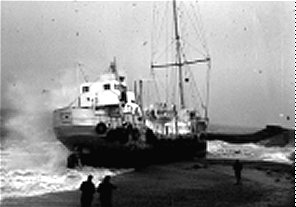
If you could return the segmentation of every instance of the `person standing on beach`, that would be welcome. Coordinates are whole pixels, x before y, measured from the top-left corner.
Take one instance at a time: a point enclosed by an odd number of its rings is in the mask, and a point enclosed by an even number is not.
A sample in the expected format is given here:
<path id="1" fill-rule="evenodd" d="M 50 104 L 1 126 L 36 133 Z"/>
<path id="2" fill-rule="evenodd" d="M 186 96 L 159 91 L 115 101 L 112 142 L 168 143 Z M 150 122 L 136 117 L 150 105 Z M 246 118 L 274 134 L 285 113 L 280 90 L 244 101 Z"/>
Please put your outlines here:
<path id="1" fill-rule="evenodd" d="M 93 176 L 91 175 L 89 175 L 86 182 L 85 180 L 80 187 L 80 191 L 82 191 L 81 198 L 81 207 L 90 207 L 92 203 L 93 197 L 94 192 L 95 194 L 95 186 L 92 181 Z"/>
<path id="2" fill-rule="evenodd" d="M 112 207 L 112 193 L 117 187 L 110 182 L 111 178 L 111 176 L 106 176 L 103 180 L 99 185 L 97 189 L 97 191 L 100 195 L 100 199 L 101 205 L 103 207 Z"/>
<path id="3" fill-rule="evenodd" d="M 236 183 L 237 185 L 241 183 L 241 172 L 243 168 L 243 167 L 242 163 L 238 160 L 237 159 L 233 165 L 233 169 L 235 174 L 236 179 Z"/>

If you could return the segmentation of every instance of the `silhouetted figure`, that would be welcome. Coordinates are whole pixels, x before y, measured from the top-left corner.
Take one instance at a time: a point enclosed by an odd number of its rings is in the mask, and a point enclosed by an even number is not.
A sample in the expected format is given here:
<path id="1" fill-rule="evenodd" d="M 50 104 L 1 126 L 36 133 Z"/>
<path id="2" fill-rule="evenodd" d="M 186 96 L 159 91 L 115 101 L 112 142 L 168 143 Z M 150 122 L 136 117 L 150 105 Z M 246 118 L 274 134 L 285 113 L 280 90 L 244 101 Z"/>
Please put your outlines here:
<path id="1" fill-rule="evenodd" d="M 242 163 L 238 160 L 237 159 L 233 165 L 233 169 L 235 174 L 236 180 L 236 184 L 240 184 L 241 180 L 241 172 L 243 168 L 243 167 Z"/>
<path id="2" fill-rule="evenodd" d="M 97 191 L 100 195 L 100 199 L 101 205 L 103 207 L 112 207 L 112 191 L 116 189 L 117 187 L 111 183 L 110 182 L 111 177 L 110 176 L 106 176 L 102 182 L 99 185 L 97 189 Z"/>
<path id="3" fill-rule="evenodd" d="M 80 189 L 82 191 L 81 198 L 81 207 L 90 207 L 93 199 L 93 195 L 95 192 L 95 186 L 92 181 L 93 176 L 91 175 L 89 175 L 87 179 L 87 181 L 85 181 L 81 184 Z"/>

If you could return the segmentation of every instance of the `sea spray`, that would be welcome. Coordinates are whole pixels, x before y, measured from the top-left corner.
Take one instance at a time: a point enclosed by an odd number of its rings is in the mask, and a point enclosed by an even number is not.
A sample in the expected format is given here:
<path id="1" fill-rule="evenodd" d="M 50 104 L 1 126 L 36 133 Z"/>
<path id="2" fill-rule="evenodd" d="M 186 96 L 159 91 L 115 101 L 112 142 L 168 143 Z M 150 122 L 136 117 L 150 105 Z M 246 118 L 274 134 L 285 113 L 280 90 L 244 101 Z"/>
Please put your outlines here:
<path id="1" fill-rule="evenodd" d="M 39 170 L 34 169 L 30 169 L 8 170 L 2 169 L 0 173 L 1 179 L 1 200 L 10 197 L 24 197 L 44 194 L 49 193 L 65 191 L 78 190 L 80 185 L 87 177 L 91 173 L 94 177 L 94 182 L 96 187 L 102 179 L 107 175 L 113 176 L 119 174 L 131 171 L 133 169 L 119 169 L 115 170 L 100 168 L 85 167 L 80 169 L 67 169 L 65 168 L 56 172 L 49 171 L 41 169 Z"/>
<path id="2" fill-rule="evenodd" d="M 52 124 L 52 111 L 58 107 L 68 104 L 73 100 L 76 94 L 76 83 L 79 81 L 75 77 L 74 69 L 69 68 L 62 71 L 58 79 L 48 78 L 52 80 L 47 89 L 41 88 L 33 84 L 26 83 L 25 80 L 12 79 L 11 83 L 4 86 L 5 90 L 1 90 L 2 94 L 1 105 L 1 131 L 5 132 L 1 134 L 1 150 L 7 149 L 14 152 L 9 154 L 10 160 L 4 167 L 9 169 L 18 168 L 35 167 L 40 168 L 44 167 L 48 168 L 61 166 L 65 165 L 65 160 L 69 153 L 64 146 L 60 144 L 53 133 Z"/>
<path id="3" fill-rule="evenodd" d="M 51 89 L 43 89 L 31 84 L 26 84 L 20 80 L 16 81 L 11 85 L 6 85 L 1 102 L 1 167 L 0 171 L 1 189 L 1 200 L 10 197 L 39 195 L 47 193 L 71 190 L 77 190 L 81 182 L 91 173 L 95 178 L 94 181 L 96 184 L 106 175 L 115 175 L 124 172 L 128 170 L 115 170 L 100 168 L 94 168 L 86 167 L 79 169 L 66 169 L 66 159 L 69 153 L 67 149 L 55 138 L 52 127 L 52 111 L 56 108 L 66 105 L 70 102 L 75 99 L 76 89 L 74 85 L 73 71 L 67 69 L 61 76 L 59 80 L 53 80 L 55 86 Z"/>

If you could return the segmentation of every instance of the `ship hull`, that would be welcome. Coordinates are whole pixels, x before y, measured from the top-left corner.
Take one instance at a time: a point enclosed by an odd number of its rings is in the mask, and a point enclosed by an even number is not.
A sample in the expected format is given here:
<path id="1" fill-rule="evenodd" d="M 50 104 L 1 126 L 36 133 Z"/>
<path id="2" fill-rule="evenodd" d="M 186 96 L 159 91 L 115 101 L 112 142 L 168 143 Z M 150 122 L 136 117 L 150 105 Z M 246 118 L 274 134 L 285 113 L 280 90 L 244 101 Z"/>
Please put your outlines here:
<path id="1" fill-rule="evenodd" d="M 113 167 L 140 167 L 152 164 L 175 161 L 190 159 L 194 157 L 206 157 L 206 141 L 197 139 L 193 136 L 189 135 L 186 137 L 183 136 L 171 138 L 170 136 L 160 137 L 153 134 L 153 138 L 147 143 L 141 142 L 139 145 L 137 142 L 123 143 L 122 141 L 127 135 L 126 133 L 122 132 L 116 134 L 116 139 L 110 140 L 109 133 L 98 135 L 95 131 L 94 126 L 64 126 L 60 127 L 55 127 L 54 130 L 58 140 L 62 142 L 67 147 L 71 153 L 68 159 L 68 167 L 74 167 L 78 164 L 77 162 L 78 156 L 81 165 Z M 146 133 L 145 136 L 149 136 Z"/>
<path id="2" fill-rule="evenodd" d="M 81 161 L 83 165 L 95 166 L 114 167 L 124 168 L 129 167 L 142 167 L 153 164 L 158 164 L 186 160 L 190 160 L 196 157 L 203 158 L 206 156 L 206 146 L 205 142 L 201 143 L 188 143 L 177 143 L 179 142 L 169 143 L 163 142 L 157 144 L 154 146 L 140 149 L 134 148 L 134 149 L 126 147 L 121 146 L 113 147 L 100 146 L 97 150 L 92 152 L 88 154 L 83 154 L 81 157 Z"/>
<path id="3" fill-rule="evenodd" d="M 159 134 L 146 125 L 143 119 L 139 119 L 134 115 L 125 113 L 120 116 L 110 114 L 104 115 L 99 115 L 97 111 L 91 108 L 81 108 L 68 107 L 54 110 L 53 121 L 53 129 L 58 140 L 69 149 L 70 154 L 67 159 L 68 167 L 72 168 L 78 165 L 104 166 L 117 167 L 137 167 L 149 164 L 163 162 L 173 161 L 192 158 L 195 156 L 204 157 L 206 154 L 206 141 L 198 138 L 197 133 L 190 133 L 186 135 Z"/>
<path id="4" fill-rule="evenodd" d="M 96 148 L 101 146 L 102 145 L 106 145 L 107 142 L 105 141 L 106 135 L 107 134 L 99 135 L 95 132 L 94 126 L 60 126 L 62 127 L 58 127 L 54 128 L 54 131 L 58 140 L 62 142 L 70 151 L 74 151 L 77 146 L 83 146 L 89 148 Z"/>

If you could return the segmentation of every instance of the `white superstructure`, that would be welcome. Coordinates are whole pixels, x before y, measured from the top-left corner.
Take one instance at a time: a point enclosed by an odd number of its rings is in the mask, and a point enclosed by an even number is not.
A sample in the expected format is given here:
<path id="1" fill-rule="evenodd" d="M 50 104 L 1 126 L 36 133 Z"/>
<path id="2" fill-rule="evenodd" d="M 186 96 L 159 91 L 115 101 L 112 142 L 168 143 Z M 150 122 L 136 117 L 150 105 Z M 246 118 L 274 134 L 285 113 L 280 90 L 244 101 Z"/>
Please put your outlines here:
<path id="1" fill-rule="evenodd" d="M 66 126 L 73 127 L 86 126 L 95 127 L 99 124 L 106 126 L 106 128 L 110 129 L 118 127 L 128 123 L 134 126 L 138 126 L 142 121 L 142 112 L 139 106 L 135 101 L 135 95 L 133 91 L 128 91 L 124 75 L 118 74 L 115 63 L 115 62 L 110 65 L 109 72 L 101 75 L 97 81 L 93 82 L 86 82 L 81 84 L 79 88 L 79 95 L 75 102 L 70 105 L 70 106 L 55 110 L 54 125 L 57 128 Z"/>

